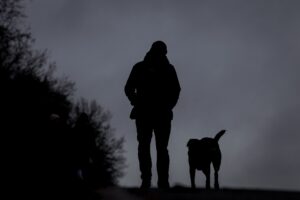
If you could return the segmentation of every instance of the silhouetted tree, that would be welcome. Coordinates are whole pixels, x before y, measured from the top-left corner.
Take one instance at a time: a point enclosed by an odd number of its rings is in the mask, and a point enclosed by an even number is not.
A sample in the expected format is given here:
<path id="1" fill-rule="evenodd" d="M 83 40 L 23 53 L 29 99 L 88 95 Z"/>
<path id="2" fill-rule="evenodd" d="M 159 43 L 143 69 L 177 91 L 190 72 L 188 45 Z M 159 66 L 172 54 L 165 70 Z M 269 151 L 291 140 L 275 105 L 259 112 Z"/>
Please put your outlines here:
<path id="1" fill-rule="evenodd" d="M 54 64 L 47 64 L 47 60 L 45 52 L 33 50 L 33 40 L 30 33 L 23 25 L 22 1 L 16 0 L 8 0 L 4 1 L 0 1 L 0 90 L 1 94 L 0 103 L 0 107 L 1 123 L 0 130 L 4 143 L 5 151 L 5 157 L 2 163 L 5 167 L 5 174 L 12 186 L 22 185 L 24 187 L 30 185 L 34 187 L 40 186 L 45 187 L 45 183 L 49 183 L 53 180 L 58 180 L 58 170 L 57 163 L 60 161 L 57 156 L 61 150 L 62 145 L 56 145 L 66 138 L 61 136 L 63 135 L 52 131 L 53 122 L 51 120 L 50 116 L 54 114 L 58 115 L 62 124 L 67 124 L 69 114 L 72 108 L 72 104 L 69 98 L 73 91 L 73 83 L 65 79 L 57 79 L 53 75 Z"/>
<path id="2" fill-rule="evenodd" d="M 37 190 L 56 190 L 69 188 L 73 192 L 75 187 L 81 187 L 76 178 L 74 158 L 74 145 L 76 138 L 74 131 L 75 121 L 80 115 L 72 114 L 72 110 L 86 111 L 84 106 L 75 105 L 72 101 L 74 83 L 66 78 L 56 78 L 53 74 L 56 65 L 48 62 L 46 52 L 34 50 L 33 45 L 34 41 L 28 28 L 24 26 L 24 20 L 22 0 L 0 0 L 0 7 L 0 123 L 0 132 L 4 150 L 4 156 L 1 161 L 3 168 L 2 172 L 5 176 L 6 185 L 19 189 L 24 188 Z M 119 145 L 111 138 L 99 143 L 98 141 L 99 135 L 111 135 L 109 125 L 104 126 L 100 123 L 109 123 L 108 119 L 103 121 L 103 113 L 99 114 L 100 109 L 90 106 L 89 116 L 90 128 L 95 132 L 97 140 L 97 148 L 121 150 L 121 140 Z M 100 177 L 103 185 L 115 182 L 119 169 L 114 161 L 115 157 L 110 158 L 114 150 L 109 150 L 106 158 L 96 159 L 98 151 L 95 151 L 94 166 L 100 166 L 104 163 L 111 163 L 108 177 L 103 177 L 106 172 Z"/>

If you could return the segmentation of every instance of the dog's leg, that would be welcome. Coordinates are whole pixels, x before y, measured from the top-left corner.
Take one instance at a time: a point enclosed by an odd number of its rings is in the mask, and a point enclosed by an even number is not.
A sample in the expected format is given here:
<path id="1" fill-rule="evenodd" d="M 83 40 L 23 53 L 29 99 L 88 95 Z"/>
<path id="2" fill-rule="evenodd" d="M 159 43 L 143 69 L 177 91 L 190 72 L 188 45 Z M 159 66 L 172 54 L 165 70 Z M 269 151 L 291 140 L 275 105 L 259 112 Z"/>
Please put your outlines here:
<path id="1" fill-rule="evenodd" d="M 205 168 L 203 171 L 206 177 L 206 189 L 210 189 L 210 166 L 206 167 Z"/>
<path id="2" fill-rule="evenodd" d="M 218 190 L 219 188 L 218 175 L 218 171 L 215 171 L 214 176 L 215 180 L 214 181 L 214 188 Z"/>
<path id="3" fill-rule="evenodd" d="M 190 167 L 190 176 L 191 186 L 194 190 L 195 186 L 195 173 L 196 169 L 192 167 Z"/>
<path id="4" fill-rule="evenodd" d="M 219 151 L 217 155 L 216 155 L 214 160 L 213 158 L 213 165 L 215 173 L 214 174 L 214 187 L 215 189 L 219 189 L 218 174 L 219 168 L 220 170 L 221 158 L 221 152 Z"/>

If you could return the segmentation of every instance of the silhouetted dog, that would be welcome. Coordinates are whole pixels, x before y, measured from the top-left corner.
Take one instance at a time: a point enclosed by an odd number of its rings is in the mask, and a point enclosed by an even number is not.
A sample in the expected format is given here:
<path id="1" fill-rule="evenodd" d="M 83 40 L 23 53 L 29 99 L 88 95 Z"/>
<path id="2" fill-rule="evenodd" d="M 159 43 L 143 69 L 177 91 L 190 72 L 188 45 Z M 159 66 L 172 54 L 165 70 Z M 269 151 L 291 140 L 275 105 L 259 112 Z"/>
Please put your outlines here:
<path id="1" fill-rule="evenodd" d="M 220 138 L 225 132 L 225 130 L 221 130 L 214 138 L 202 138 L 201 140 L 195 139 L 191 139 L 189 140 L 187 145 L 189 150 L 188 151 L 190 172 L 190 176 L 191 184 L 192 188 L 195 188 L 195 173 L 196 169 L 198 170 L 202 170 L 206 177 L 206 189 L 210 189 L 210 166 L 212 162 L 215 171 L 214 175 L 215 179 L 214 185 L 215 189 L 219 189 L 218 176 L 218 172 L 220 168 L 221 160 L 221 152 L 219 146 L 218 141 Z"/>

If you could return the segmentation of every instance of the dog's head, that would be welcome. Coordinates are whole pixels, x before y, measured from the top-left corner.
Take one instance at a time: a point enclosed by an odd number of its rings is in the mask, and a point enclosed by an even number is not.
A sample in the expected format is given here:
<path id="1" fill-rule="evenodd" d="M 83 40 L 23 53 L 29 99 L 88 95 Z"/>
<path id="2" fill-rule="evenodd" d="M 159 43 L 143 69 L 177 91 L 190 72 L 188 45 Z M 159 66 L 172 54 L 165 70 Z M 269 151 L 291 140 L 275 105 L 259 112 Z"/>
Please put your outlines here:
<path id="1" fill-rule="evenodd" d="M 197 139 L 190 139 L 187 144 L 187 148 L 188 146 L 189 148 L 195 145 L 199 140 Z"/>

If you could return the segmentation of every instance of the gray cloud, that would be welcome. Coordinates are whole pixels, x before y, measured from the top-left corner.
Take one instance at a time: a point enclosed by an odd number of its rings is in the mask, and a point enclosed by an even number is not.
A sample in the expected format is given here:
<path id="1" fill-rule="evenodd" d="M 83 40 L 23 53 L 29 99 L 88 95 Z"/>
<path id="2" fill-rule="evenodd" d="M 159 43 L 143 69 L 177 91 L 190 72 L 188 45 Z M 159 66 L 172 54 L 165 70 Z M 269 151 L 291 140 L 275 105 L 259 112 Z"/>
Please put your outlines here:
<path id="1" fill-rule="evenodd" d="M 130 106 L 122 90 L 133 64 L 142 59 L 153 41 L 160 39 L 165 41 L 169 48 L 169 58 L 176 68 L 182 87 L 182 92 L 178 105 L 174 111 L 173 129 L 169 147 L 171 156 L 171 184 L 180 183 L 189 185 L 186 142 L 190 138 L 199 138 L 213 135 L 223 127 L 229 131 L 220 141 L 223 157 L 220 179 L 221 187 L 253 187 L 295 189 L 300 189 L 300 174 L 296 172 L 300 167 L 300 161 L 297 155 L 300 150 L 298 129 L 300 105 L 299 87 L 300 59 L 298 55 L 300 51 L 300 1 L 263 0 L 249 1 L 133 1 L 81 1 L 77 0 L 51 1 L 30 2 L 27 9 L 29 20 L 38 48 L 48 48 L 52 59 L 58 63 L 58 73 L 68 74 L 77 84 L 77 95 L 97 100 L 113 113 L 112 125 L 116 128 L 116 135 L 126 137 L 127 175 L 121 180 L 121 184 L 126 186 L 139 185 L 136 136 L 134 122 L 128 118 Z M 204 177 L 197 175 L 198 185 L 204 185 Z M 153 160 L 155 165 L 155 147 L 153 146 Z"/>

